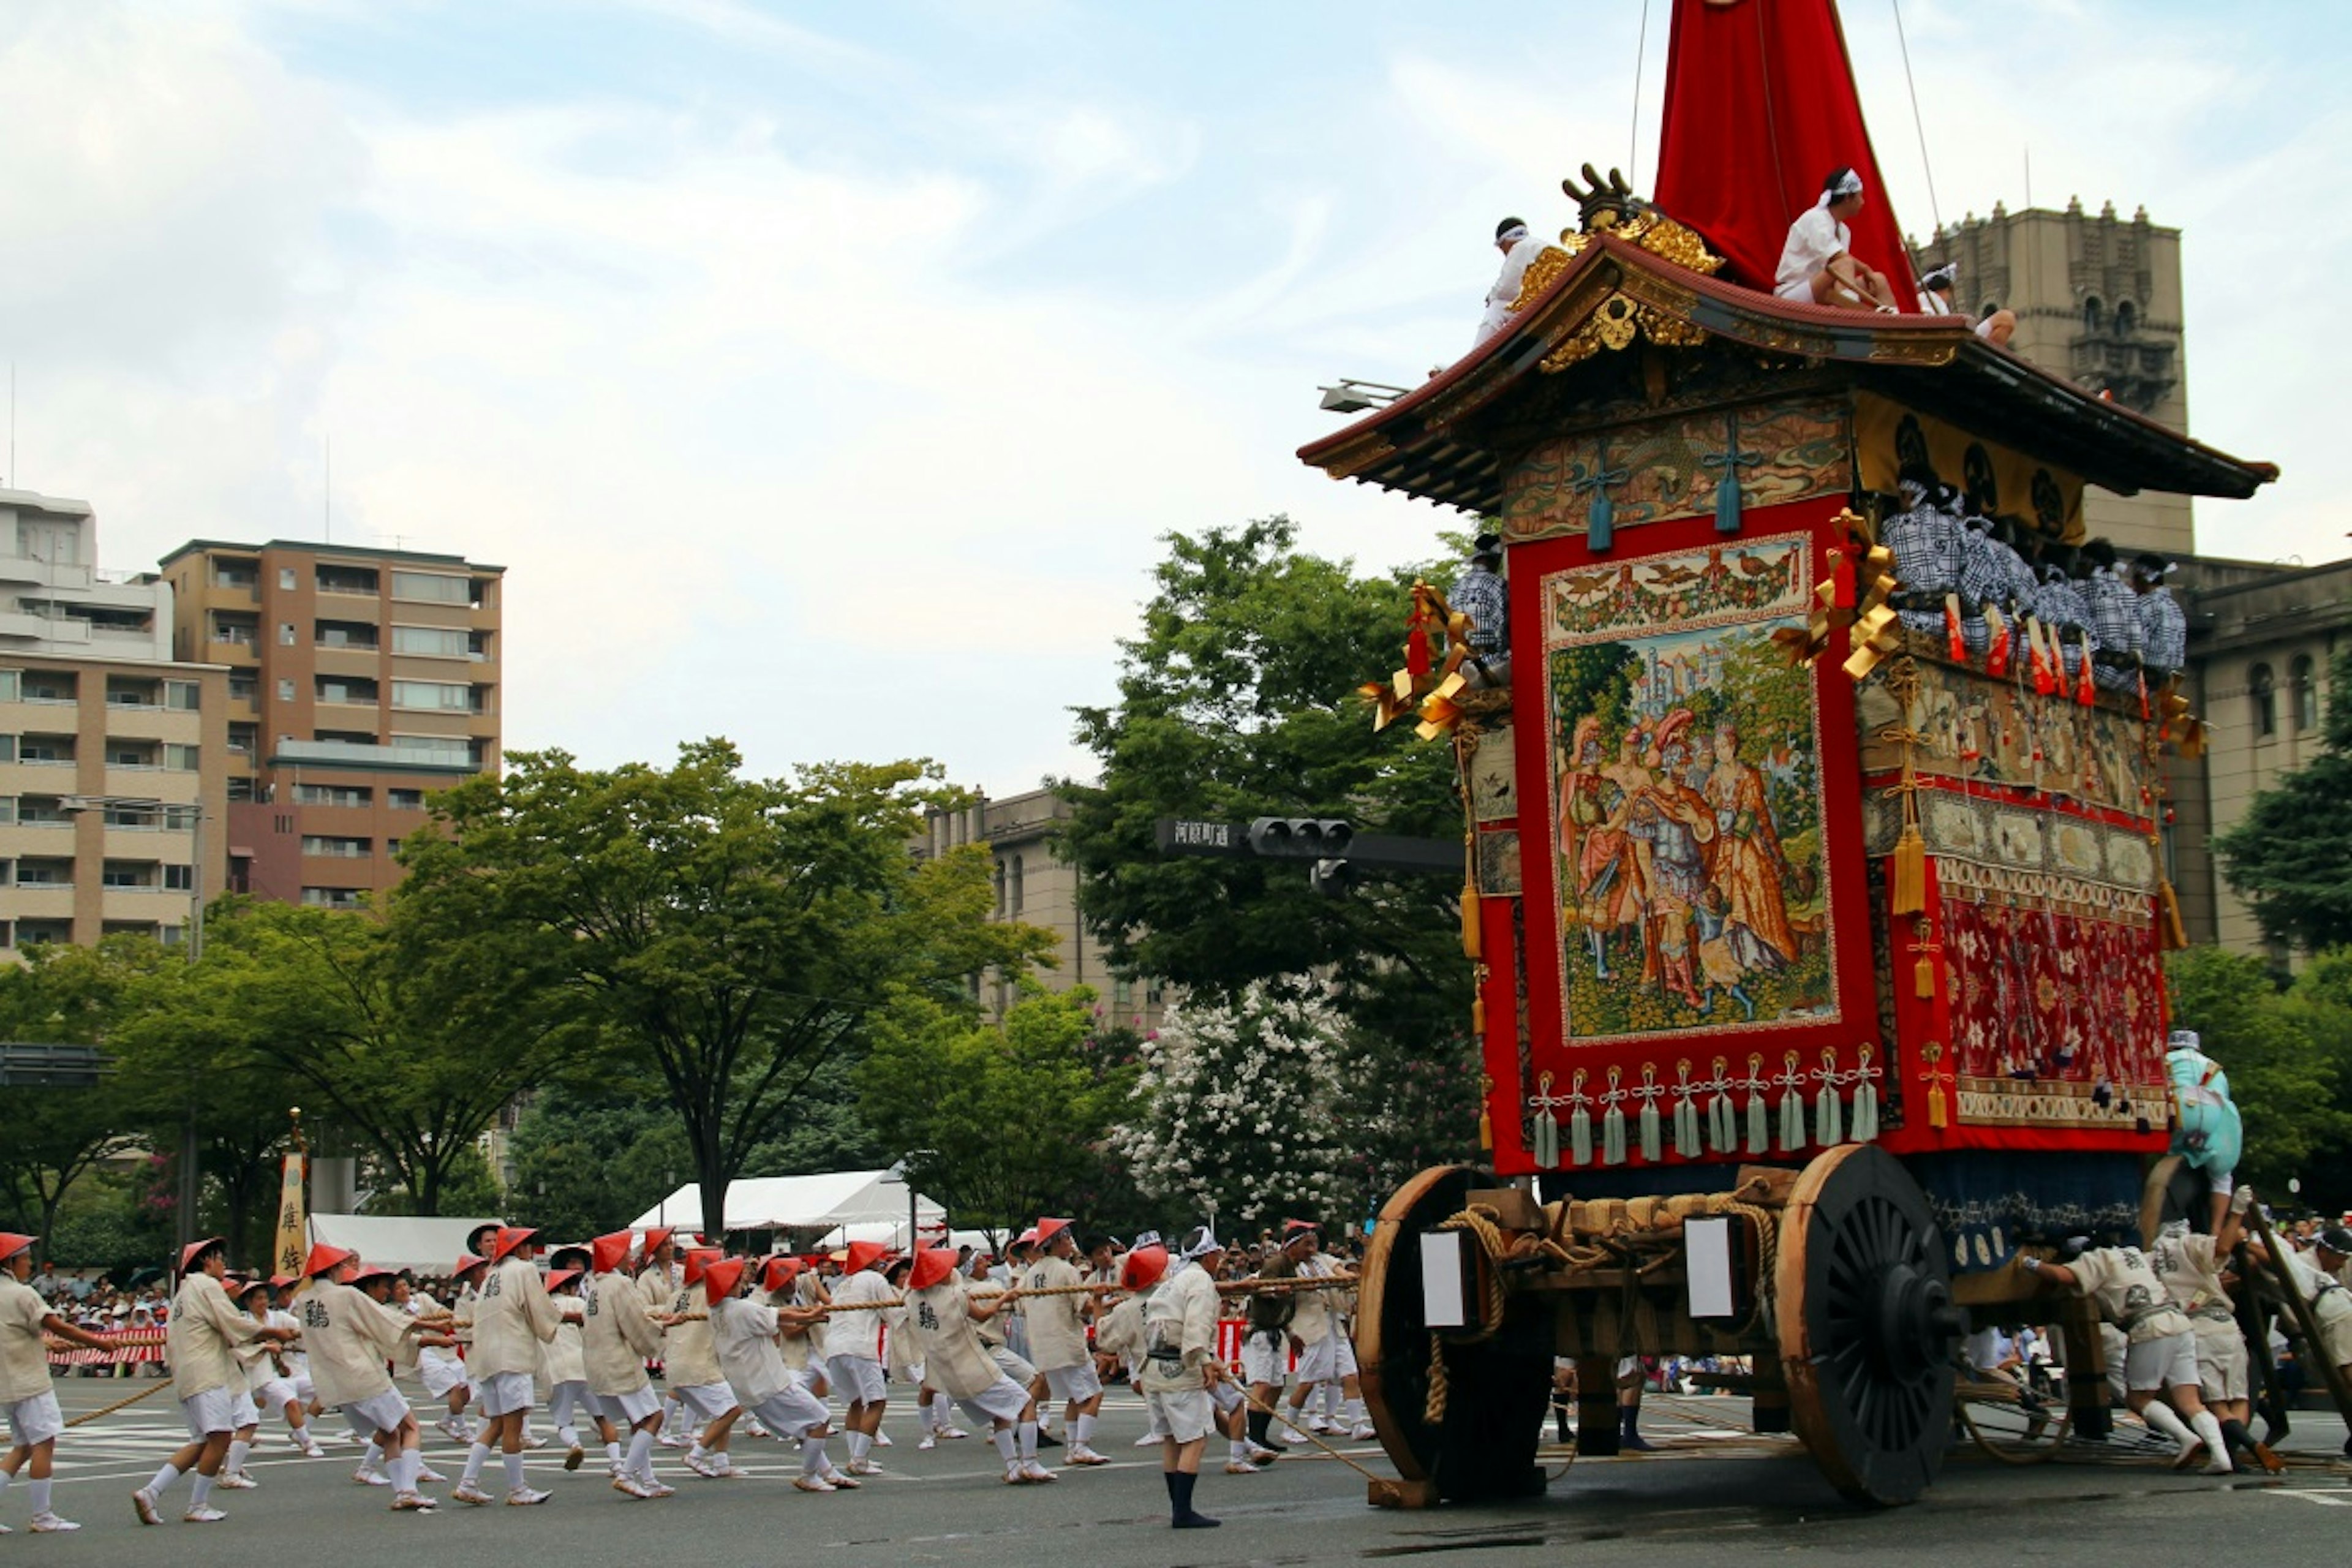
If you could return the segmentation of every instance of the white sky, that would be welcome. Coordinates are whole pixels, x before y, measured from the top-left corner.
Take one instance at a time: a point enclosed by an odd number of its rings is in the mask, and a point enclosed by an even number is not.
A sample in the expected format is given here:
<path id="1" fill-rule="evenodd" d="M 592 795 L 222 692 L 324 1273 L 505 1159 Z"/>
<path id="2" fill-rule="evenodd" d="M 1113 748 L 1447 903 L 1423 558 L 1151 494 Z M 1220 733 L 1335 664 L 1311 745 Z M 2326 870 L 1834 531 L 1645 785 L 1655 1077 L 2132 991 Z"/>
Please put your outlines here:
<path id="1" fill-rule="evenodd" d="M 331 437 L 335 539 L 458 552 L 507 565 L 507 743 L 564 746 L 594 764 L 668 756 L 678 740 L 725 732 L 765 772 L 813 758 L 928 755 L 999 795 L 1087 764 L 1069 743 L 1068 706 L 1105 700 L 1161 535 L 1288 510 L 1311 548 L 1375 564 L 1422 555 L 1452 514 L 1321 479 L 1291 454 L 1331 426 L 1314 388 L 1335 374 L 1407 383 L 1465 348 L 1493 264 L 1486 237 L 1504 210 L 1555 230 L 1573 217 L 1557 182 L 1587 158 L 1649 183 L 1668 5 L 1654 0 L 1634 132 L 1637 1 L 1154 6 L 942 0 L 866 7 L 721 0 L 15 0 L 0 12 L 0 100 L 10 105 L 0 202 L 0 350 L 18 366 L 15 483 L 97 505 L 106 566 L 138 569 L 187 537 L 318 537 L 328 508 L 320 450 Z M 2352 239 L 2347 51 L 2335 6 L 2025 0 L 1902 0 L 1943 216 L 2021 204 L 2027 152 L 2040 204 L 2113 202 L 2185 230 L 2190 410 L 2198 436 L 2286 470 L 2258 500 L 2199 504 L 2202 547 L 2258 559 L 2338 556 L 2347 523 L 2327 479 L 2341 289 L 2320 287 Z M 1893 202 L 1913 233 L 1932 223 L 1889 6 L 1852 0 L 1846 24 Z"/>

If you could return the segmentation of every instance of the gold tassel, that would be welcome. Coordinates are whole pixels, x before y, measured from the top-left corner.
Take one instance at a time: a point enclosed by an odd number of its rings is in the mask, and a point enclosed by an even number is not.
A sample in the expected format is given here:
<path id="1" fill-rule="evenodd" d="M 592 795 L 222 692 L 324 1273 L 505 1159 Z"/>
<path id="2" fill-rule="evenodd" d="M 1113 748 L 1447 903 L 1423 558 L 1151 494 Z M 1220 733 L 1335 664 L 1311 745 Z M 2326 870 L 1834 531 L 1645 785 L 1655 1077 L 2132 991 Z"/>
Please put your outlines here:
<path id="1" fill-rule="evenodd" d="M 1928 1068 L 1928 1084 L 1927 1097 L 1928 1125 L 1932 1128 L 1942 1129 L 1948 1127 L 1948 1116 L 1943 1083 L 1945 1076 L 1936 1068 L 1942 1056 L 1942 1048 L 1938 1044 L 1931 1043 L 1923 1047 L 1921 1055 Z"/>
<path id="2" fill-rule="evenodd" d="M 1479 1147 L 1482 1152 L 1490 1152 L 1495 1148 L 1490 1102 L 1495 1082 L 1490 1076 L 1482 1075 L 1482 1087 L 1478 1132 Z"/>
<path id="3" fill-rule="evenodd" d="M 1486 1030 L 1486 1011 L 1483 994 L 1474 996 L 1473 1008 L 1473 1035 L 1483 1040 Z"/>
<path id="4" fill-rule="evenodd" d="M 2168 879 L 2160 878 L 2158 889 L 2158 932 L 2160 948 L 2166 951 L 2185 950 L 2189 945 L 2175 889 Z"/>
<path id="5" fill-rule="evenodd" d="M 1461 933 L 1463 952 L 1465 958 L 1475 963 L 1482 958 L 1482 939 L 1479 899 L 1475 881 L 1465 880 L 1461 900 Z"/>
<path id="6" fill-rule="evenodd" d="M 1932 959 L 1923 954 L 1915 963 L 1915 995 L 1922 1000 L 1931 1000 L 1936 996 L 1935 970 Z"/>
<path id="7" fill-rule="evenodd" d="M 1893 853 L 1891 876 L 1893 893 L 1892 912 L 1898 915 L 1925 912 L 1926 858 L 1924 839 L 1916 821 L 1906 821 Z"/>

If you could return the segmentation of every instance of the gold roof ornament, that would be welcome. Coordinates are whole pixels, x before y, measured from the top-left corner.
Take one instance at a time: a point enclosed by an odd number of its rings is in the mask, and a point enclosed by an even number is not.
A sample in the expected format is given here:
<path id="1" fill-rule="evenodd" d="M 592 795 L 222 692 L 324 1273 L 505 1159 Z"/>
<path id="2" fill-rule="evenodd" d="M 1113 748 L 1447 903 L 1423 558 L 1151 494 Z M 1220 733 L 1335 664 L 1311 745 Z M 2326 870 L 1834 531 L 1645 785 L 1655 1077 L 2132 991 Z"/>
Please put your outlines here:
<path id="1" fill-rule="evenodd" d="M 1580 189 L 1572 177 L 1561 181 L 1563 192 L 1579 205 L 1580 231 L 1563 231 L 1559 245 L 1546 247 L 1528 266 L 1512 310 L 1523 310 L 1543 293 L 1587 244 L 1587 236 L 1603 232 L 1675 264 L 1708 276 L 1720 270 L 1724 259 L 1709 251 L 1697 233 L 1672 218 L 1653 204 L 1633 195 L 1621 170 L 1612 168 L 1605 180 L 1588 161 L 1580 169 L 1586 183 Z"/>

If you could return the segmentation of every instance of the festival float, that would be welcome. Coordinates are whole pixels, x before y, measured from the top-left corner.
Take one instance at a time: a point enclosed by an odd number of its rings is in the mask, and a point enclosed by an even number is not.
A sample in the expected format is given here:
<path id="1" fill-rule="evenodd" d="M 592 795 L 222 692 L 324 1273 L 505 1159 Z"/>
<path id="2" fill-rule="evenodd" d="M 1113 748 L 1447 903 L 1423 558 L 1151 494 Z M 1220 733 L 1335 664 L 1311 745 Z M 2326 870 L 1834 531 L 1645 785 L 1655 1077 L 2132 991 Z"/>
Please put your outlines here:
<path id="1" fill-rule="evenodd" d="M 1475 969 L 1486 1163 L 1423 1171 L 1381 1209 L 1364 1268 L 1357 1340 L 1368 1403 L 1408 1505 L 1530 1493 L 1545 1484 L 1535 1457 L 1557 1355 L 1578 1365 L 1580 1453 L 1614 1453 L 1617 1359 L 1672 1353 L 1748 1357 L 1756 1430 L 1796 1432 L 1829 1481 L 1852 1500 L 1900 1504 L 1931 1485 L 1969 1393 L 1954 1352 L 1972 1325 L 2023 1321 L 2039 1288 L 2016 1257 L 2076 1235 L 2137 1236 L 2172 1121 L 2161 951 L 2179 941 L 2161 837 L 2167 753 L 2198 744 L 2197 721 L 2167 683 L 2101 684 L 2036 626 L 1949 627 L 1904 584 L 1880 532 L 1922 467 L 2042 538 L 2081 543 L 2084 486 L 2245 499 L 2277 471 L 2204 446 L 1998 348 L 1962 317 L 1833 308 L 1771 291 L 1781 239 L 1832 168 L 1853 166 L 1871 195 L 1852 252 L 1894 280 L 1914 276 L 1873 157 L 1830 0 L 1678 0 L 1654 200 L 1591 168 L 1565 184 L 1581 220 L 1528 265 L 1510 321 L 1447 370 L 1298 455 L 1324 473 L 1451 507 L 1498 534 L 1507 585 L 1507 660 L 1470 667 L 1466 619 L 1433 587 L 1415 592 L 1413 659 L 1367 689 L 1376 718 L 1455 748 L 1468 822 L 1464 950 Z M 2069 1400 L 2020 1424 L 2021 1457 L 2108 1421 L 2099 1334 L 2083 1302 L 2045 1297 L 2030 1320 L 2063 1324 Z"/>

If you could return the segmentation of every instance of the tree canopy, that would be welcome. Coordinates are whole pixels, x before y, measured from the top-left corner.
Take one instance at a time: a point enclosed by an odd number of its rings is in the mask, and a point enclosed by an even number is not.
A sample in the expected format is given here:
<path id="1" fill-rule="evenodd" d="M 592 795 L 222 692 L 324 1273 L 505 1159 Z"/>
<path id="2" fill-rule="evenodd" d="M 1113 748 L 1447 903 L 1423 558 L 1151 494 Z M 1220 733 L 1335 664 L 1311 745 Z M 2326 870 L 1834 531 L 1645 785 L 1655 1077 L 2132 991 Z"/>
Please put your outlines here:
<path id="1" fill-rule="evenodd" d="M 2337 653 L 2333 666 L 2320 752 L 2255 796 L 2239 823 L 2213 841 L 2231 888 L 2246 901 L 2266 938 L 2313 952 L 2352 944 L 2352 647 Z"/>

